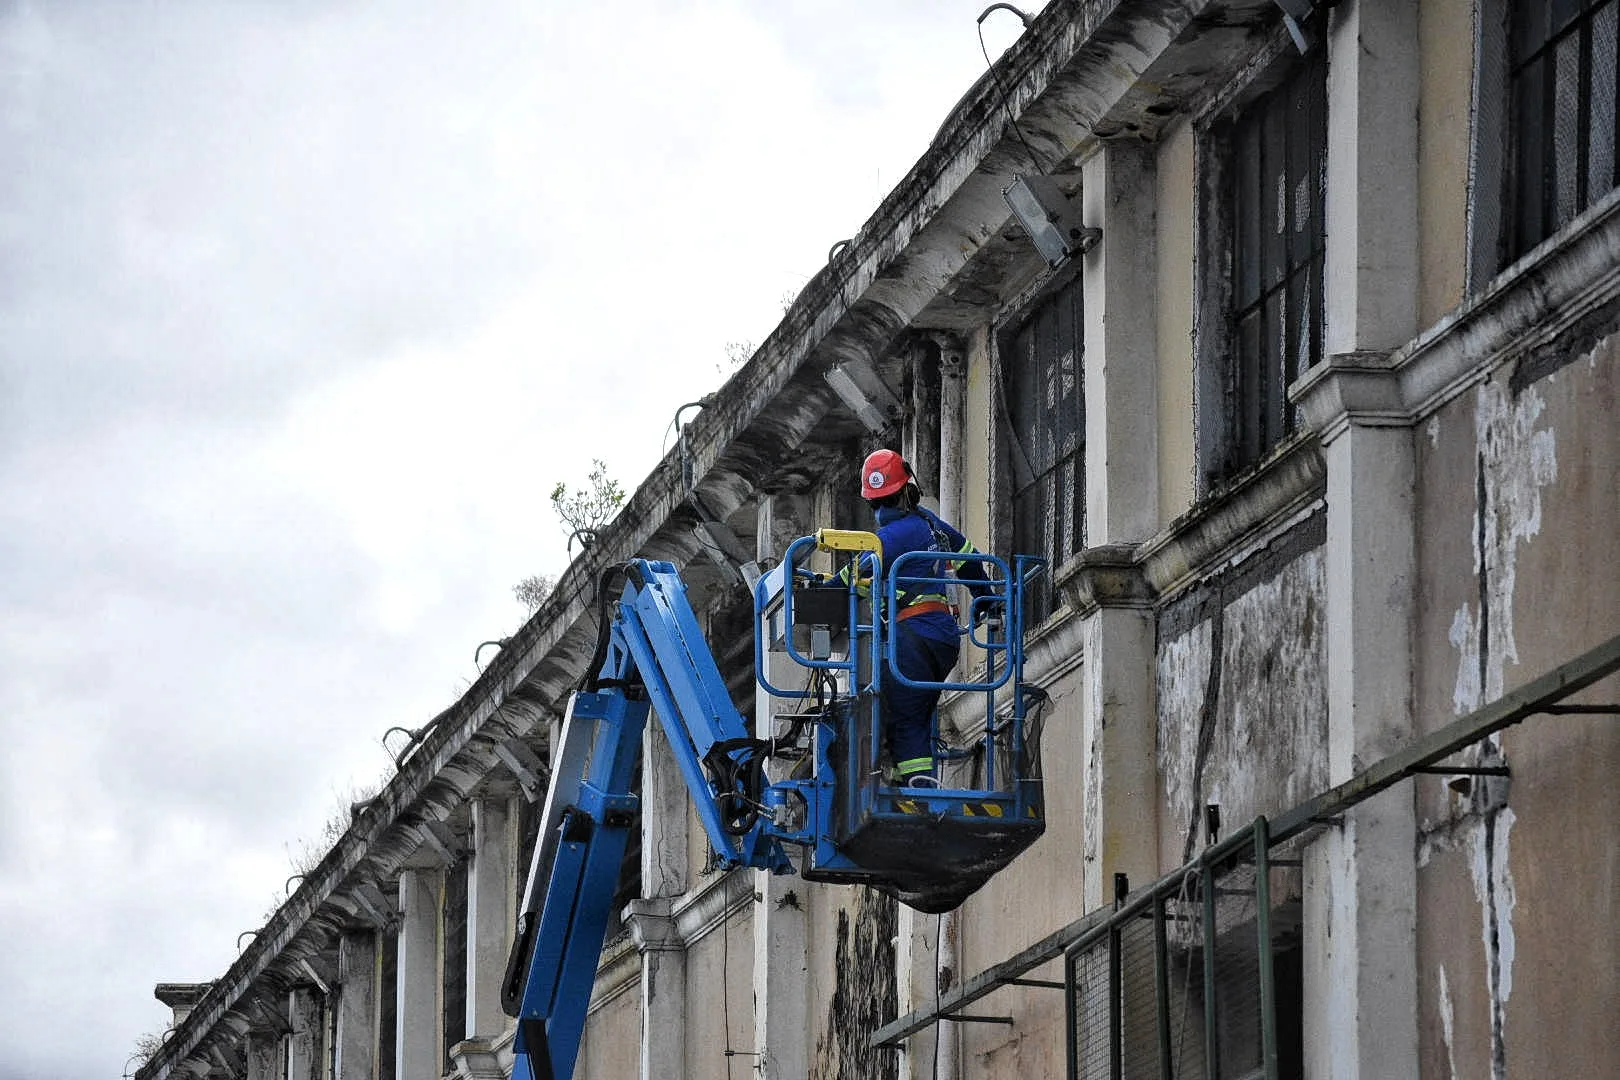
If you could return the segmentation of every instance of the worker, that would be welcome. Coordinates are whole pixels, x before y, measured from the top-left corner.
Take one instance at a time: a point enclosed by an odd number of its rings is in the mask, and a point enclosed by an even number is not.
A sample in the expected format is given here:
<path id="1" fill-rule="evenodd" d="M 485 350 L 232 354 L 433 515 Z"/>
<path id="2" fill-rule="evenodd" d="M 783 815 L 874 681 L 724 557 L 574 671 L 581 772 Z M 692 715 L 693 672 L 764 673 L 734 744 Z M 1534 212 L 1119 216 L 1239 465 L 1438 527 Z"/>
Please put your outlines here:
<path id="1" fill-rule="evenodd" d="M 952 554 L 975 554 L 975 547 L 953 526 L 919 504 L 921 492 L 909 465 L 894 449 L 879 449 L 866 456 L 861 471 L 861 495 L 874 510 L 884 571 L 906 552 L 937 551 Z M 945 682 L 958 660 L 962 630 L 947 596 L 942 592 L 902 591 L 897 595 L 894 636 L 897 669 L 914 682 Z M 890 676 L 882 680 L 883 709 L 896 781 L 903 786 L 917 788 L 939 787 L 932 747 L 932 721 L 941 690 L 907 686 Z M 990 591 L 981 561 L 952 559 L 949 564 L 962 581 L 985 583 L 983 588 L 968 587 L 976 596 Z M 946 577 L 945 560 L 908 562 L 905 577 Z"/>

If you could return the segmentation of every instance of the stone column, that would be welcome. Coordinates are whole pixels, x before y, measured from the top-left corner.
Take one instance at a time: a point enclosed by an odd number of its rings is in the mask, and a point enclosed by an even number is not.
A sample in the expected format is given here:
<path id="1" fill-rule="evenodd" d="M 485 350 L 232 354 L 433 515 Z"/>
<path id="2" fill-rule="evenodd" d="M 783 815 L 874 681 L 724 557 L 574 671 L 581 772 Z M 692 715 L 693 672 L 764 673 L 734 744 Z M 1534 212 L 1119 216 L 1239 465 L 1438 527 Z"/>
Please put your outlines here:
<path id="1" fill-rule="evenodd" d="M 807 905 L 799 898 L 806 884 L 796 877 L 755 870 L 754 955 L 755 1049 L 762 1053 L 757 1065 L 762 1080 L 784 1080 L 809 1076 L 811 1045 L 809 1020 Z M 772 551 L 774 534 L 783 526 L 775 518 L 790 505 L 768 495 L 759 501 L 756 558 L 780 558 L 782 551 Z M 756 734 L 763 739 L 772 735 L 771 697 L 756 688 Z M 784 663 L 773 670 L 773 682 L 782 685 L 787 682 Z"/>
<path id="2" fill-rule="evenodd" d="M 657 1080 L 678 1070 L 686 1059 L 686 942 L 681 938 L 671 915 L 672 897 L 634 899 L 627 907 L 628 926 L 642 960 L 641 1001 L 642 1015 L 639 1077 L 643 1080 Z"/>
<path id="3" fill-rule="evenodd" d="M 396 1044 L 397 1080 L 439 1080 L 443 1073 L 442 1032 L 442 979 L 439 942 L 443 871 L 436 868 L 410 868 L 401 872 L 398 884 L 399 925 L 397 976 L 397 1031 Z"/>
<path id="4" fill-rule="evenodd" d="M 1330 783 L 1339 783 L 1411 738 L 1415 453 L 1409 420 L 1385 354 L 1416 334 L 1418 262 L 1418 14 L 1416 6 L 1391 0 L 1348 0 L 1331 10 L 1329 25 L 1324 361 L 1291 388 L 1306 423 L 1322 437 L 1327 475 L 1326 604 Z M 1304 1034 L 1307 1076 L 1356 1080 L 1418 1075 L 1415 915 L 1415 814 L 1410 785 L 1362 804 L 1311 849 L 1306 865 Z"/>
<path id="5" fill-rule="evenodd" d="M 501 1006 L 501 985 L 515 927 L 515 874 L 521 872 L 514 865 L 518 846 L 513 799 L 507 796 L 485 796 L 472 801 L 472 855 L 468 874 L 466 1030 L 469 1038 L 498 1039 L 510 1022 Z"/>
<path id="6" fill-rule="evenodd" d="M 344 934 L 338 945 L 338 984 L 336 991 L 335 1053 L 334 1074 L 337 1080 L 372 1080 L 376 1068 L 377 980 L 377 951 L 375 934 L 369 931 Z"/>
<path id="7" fill-rule="evenodd" d="M 1085 257 L 1084 323 L 1086 551 L 1054 576 L 1081 620 L 1085 682 L 1079 738 L 1084 771 L 1084 908 L 1094 910 L 1111 900 L 1113 875 L 1124 872 L 1138 885 L 1157 876 L 1154 661 L 1155 639 L 1150 590 L 1134 560 L 1134 545 L 1159 530 L 1159 482 L 1156 295 L 1157 210 L 1156 147 L 1110 142 L 1085 165 L 1083 195 L 1085 221 L 1103 229 L 1102 241 Z"/>
<path id="8" fill-rule="evenodd" d="M 1419 269 L 1417 241 L 1419 204 L 1417 104 L 1420 94 L 1418 5 L 1392 0 L 1345 0 L 1330 11 L 1328 84 L 1324 352 L 1330 354 L 1362 350 L 1389 350 L 1406 342 L 1416 333 Z"/>
<path id="9" fill-rule="evenodd" d="M 288 1011 L 293 1030 L 287 1041 L 287 1080 L 321 1080 L 325 1055 L 325 996 L 315 987 L 300 987 L 289 992 L 287 999 Z"/>
<path id="10" fill-rule="evenodd" d="M 1085 911 L 1094 910 L 1111 902 L 1114 874 L 1125 873 L 1134 887 L 1156 880 L 1159 872 L 1157 813 L 1156 706 L 1154 671 L 1156 640 L 1152 590 L 1135 559 L 1133 545 L 1107 545 L 1088 549 L 1069 564 L 1057 580 L 1070 606 L 1080 615 L 1085 663 L 1085 688 L 1080 739 L 1084 771 L 1083 854 L 1085 870 L 1082 885 Z"/>
<path id="11" fill-rule="evenodd" d="M 1103 239 L 1085 258 L 1084 303 L 1084 358 L 1086 517 L 1088 546 L 1142 540 L 1158 531 L 1157 331 L 1155 309 L 1157 188 L 1155 158 L 1157 146 L 1108 143 L 1084 167 L 1082 197 L 1086 224 L 1102 227 Z"/>
<path id="12" fill-rule="evenodd" d="M 1367 764 L 1394 752 L 1412 737 L 1412 646 L 1415 558 L 1413 490 L 1415 463 L 1412 429 L 1404 426 L 1394 377 L 1381 355 L 1333 355 L 1296 385 L 1296 397 L 1323 439 L 1327 470 L 1327 657 L 1330 784 L 1344 782 Z M 1411 785 L 1401 785 L 1357 807 L 1311 848 L 1306 862 L 1304 1034 L 1307 1076 L 1348 1080 L 1418 1075 L 1416 924 L 1415 809 Z"/>
<path id="13" fill-rule="evenodd" d="M 642 961 L 641 1077 L 650 1078 L 685 1060 L 687 993 L 685 977 L 685 943 L 679 938 L 670 915 L 672 899 L 684 893 L 688 876 L 689 794 L 661 723 L 649 723 L 643 733 L 641 876 L 643 899 L 632 900 L 628 908 L 629 927 Z"/>

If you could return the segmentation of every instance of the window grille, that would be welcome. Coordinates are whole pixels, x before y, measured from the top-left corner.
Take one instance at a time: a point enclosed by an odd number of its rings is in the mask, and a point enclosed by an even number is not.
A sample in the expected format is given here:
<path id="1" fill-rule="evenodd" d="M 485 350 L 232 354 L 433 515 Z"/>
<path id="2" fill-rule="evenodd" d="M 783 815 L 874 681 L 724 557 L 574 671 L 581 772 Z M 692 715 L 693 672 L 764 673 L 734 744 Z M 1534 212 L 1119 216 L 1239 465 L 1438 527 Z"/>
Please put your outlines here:
<path id="1" fill-rule="evenodd" d="M 526 889 L 537 842 L 541 804 L 524 798 L 518 801 L 518 821 L 517 825 L 518 857 L 515 867 L 515 897 L 513 910 L 519 912 L 523 911 Z"/>
<path id="2" fill-rule="evenodd" d="M 1069 1012 L 1069 1076 L 1075 1080 L 1295 1080 L 1303 1076 L 1302 1001 L 1299 956 L 1299 875 L 1295 868 L 1270 860 L 1263 822 L 1210 856 L 1130 901 L 1072 947 L 1067 956 L 1066 984 Z"/>
<path id="3" fill-rule="evenodd" d="M 379 949 L 377 1071 L 378 1080 L 397 1080 L 398 976 L 398 936 L 393 928 L 386 928 L 378 932 Z"/>
<path id="4" fill-rule="evenodd" d="M 1039 302 L 1001 340 L 1002 387 L 1006 405 L 1007 447 L 1012 483 L 1012 551 L 1046 557 L 1054 569 L 1085 546 L 1083 330 L 1082 279 L 1076 268 L 1071 277 Z M 1036 626 L 1057 608 L 1050 573 L 1041 577 L 1029 593 L 1028 624 Z"/>
<path id="5" fill-rule="evenodd" d="M 1511 7 L 1511 35 L 1508 77 L 1512 136 L 1514 140 L 1511 201 L 1513 218 L 1508 261 L 1515 259 L 1551 235 L 1618 184 L 1615 151 L 1620 114 L 1617 108 L 1617 82 L 1620 72 L 1620 0 L 1517 0 Z"/>
<path id="6" fill-rule="evenodd" d="M 454 1065 L 450 1058 L 450 1050 L 467 1037 L 466 1024 L 468 932 L 468 882 L 469 858 L 463 853 L 446 871 L 444 897 L 442 907 L 442 979 L 444 1068 L 447 1074 L 453 1071 Z"/>
<path id="7" fill-rule="evenodd" d="M 1224 197 L 1231 226 L 1230 353 L 1227 460 L 1210 471 L 1220 479 L 1257 462 L 1297 427 L 1297 414 L 1286 398 L 1287 386 L 1322 358 L 1324 301 L 1323 275 L 1326 150 L 1326 68 L 1323 49 L 1297 61 L 1280 82 L 1239 110 L 1225 136 Z"/>
<path id="8" fill-rule="evenodd" d="M 641 864 L 641 847 L 642 831 L 641 814 L 634 817 L 627 839 L 625 851 L 611 904 L 611 915 L 607 922 L 606 940 L 611 941 L 629 932 L 629 926 L 623 919 L 624 911 L 629 902 L 642 896 Z M 644 792 L 645 740 L 638 751 L 632 781 L 632 790 L 639 799 Z M 657 723 L 656 718 L 649 718 L 649 723 Z"/>

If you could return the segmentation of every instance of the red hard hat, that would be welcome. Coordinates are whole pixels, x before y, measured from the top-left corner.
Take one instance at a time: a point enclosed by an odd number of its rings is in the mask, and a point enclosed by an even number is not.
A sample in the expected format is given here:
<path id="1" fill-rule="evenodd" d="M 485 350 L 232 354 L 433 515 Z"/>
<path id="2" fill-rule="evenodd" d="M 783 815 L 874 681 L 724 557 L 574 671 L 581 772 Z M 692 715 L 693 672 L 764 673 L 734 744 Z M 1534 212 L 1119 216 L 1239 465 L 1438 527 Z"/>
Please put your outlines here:
<path id="1" fill-rule="evenodd" d="M 868 455 L 862 465 L 861 492 L 863 498 L 871 501 L 899 492 L 911 479 L 911 470 L 899 453 L 889 449 L 880 449 Z"/>

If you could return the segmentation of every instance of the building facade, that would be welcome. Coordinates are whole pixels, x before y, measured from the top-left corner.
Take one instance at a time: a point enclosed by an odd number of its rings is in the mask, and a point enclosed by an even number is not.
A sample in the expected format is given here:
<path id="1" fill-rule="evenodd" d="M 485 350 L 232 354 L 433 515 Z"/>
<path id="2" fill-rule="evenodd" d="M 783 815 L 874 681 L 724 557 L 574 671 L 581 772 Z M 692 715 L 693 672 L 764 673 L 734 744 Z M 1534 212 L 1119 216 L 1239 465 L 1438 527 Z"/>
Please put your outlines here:
<path id="1" fill-rule="evenodd" d="M 1041 745 L 1049 823 L 1043 839 L 953 913 L 925 917 L 868 890 L 714 870 L 657 725 L 643 746 L 641 827 L 596 983 L 577 1075 L 586 1078 L 1308 1077 L 1312 1078 L 1613 1076 L 1620 1067 L 1620 825 L 1601 797 L 1619 763 L 1620 489 L 1620 194 L 1616 193 L 1620 0 L 1343 0 L 1331 6 L 1267 0 L 1054 0 L 946 119 L 926 154 L 794 302 L 773 334 L 691 422 L 683 439 L 457 704 L 425 726 L 393 779 L 218 980 L 164 990 L 187 1011 L 141 1076 L 368 1080 L 506 1077 L 514 1032 L 499 995 L 557 724 L 591 654 L 600 570 L 637 555 L 679 564 L 739 703 L 753 712 L 751 599 L 735 564 L 770 558 L 819 525 L 865 526 L 854 473 L 866 449 L 897 444 L 942 509 L 985 549 L 1049 557 L 1052 585 L 1032 599 L 1028 676 L 1048 693 Z M 1101 240 L 1053 266 L 1039 254 L 1002 194 L 1019 175 L 1051 178 Z"/>

